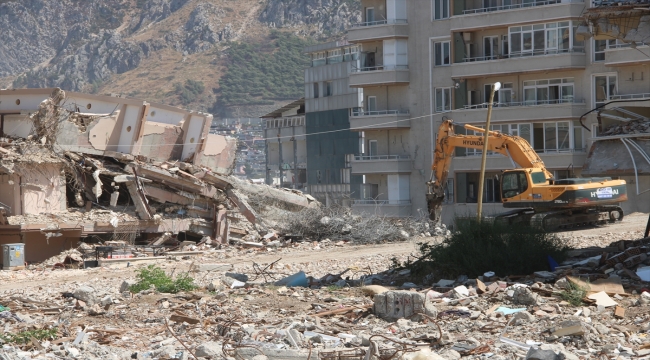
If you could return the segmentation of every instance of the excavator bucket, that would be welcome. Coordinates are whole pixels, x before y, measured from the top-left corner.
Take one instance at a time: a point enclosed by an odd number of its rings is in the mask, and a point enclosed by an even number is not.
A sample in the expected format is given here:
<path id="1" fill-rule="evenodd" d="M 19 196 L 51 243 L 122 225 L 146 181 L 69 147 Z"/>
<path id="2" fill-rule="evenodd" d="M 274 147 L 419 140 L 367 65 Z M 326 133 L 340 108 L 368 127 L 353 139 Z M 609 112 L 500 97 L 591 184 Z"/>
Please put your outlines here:
<path id="1" fill-rule="evenodd" d="M 434 193 L 426 193 L 429 216 L 430 220 L 437 224 L 441 222 L 442 204 L 444 200 L 444 196 L 439 196 Z"/>

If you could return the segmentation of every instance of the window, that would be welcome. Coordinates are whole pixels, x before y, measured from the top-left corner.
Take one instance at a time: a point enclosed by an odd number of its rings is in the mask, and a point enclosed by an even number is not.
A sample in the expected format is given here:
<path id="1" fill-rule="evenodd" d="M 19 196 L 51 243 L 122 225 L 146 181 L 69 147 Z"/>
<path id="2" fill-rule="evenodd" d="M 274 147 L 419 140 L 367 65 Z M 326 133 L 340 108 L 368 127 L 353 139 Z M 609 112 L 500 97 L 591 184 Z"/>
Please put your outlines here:
<path id="1" fill-rule="evenodd" d="M 449 0 L 433 0 L 433 16 L 434 20 L 444 19 L 449 18 Z"/>
<path id="2" fill-rule="evenodd" d="M 488 37 L 484 37 L 484 59 L 487 60 L 493 60 L 497 58 L 498 56 L 498 36 L 490 36 Z"/>
<path id="3" fill-rule="evenodd" d="M 378 144 L 377 140 L 369 140 L 368 145 L 369 143 L 368 149 L 369 147 L 369 155 L 372 156 L 376 156 L 378 151 Z"/>
<path id="4" fill-rule="evenodd" d="M 525 56 L 549 54 L 569 52 L 573 46 L 579 47 L 583 47 L 583 43 L 574 41 L 572 35 L 572 21 L 511 27 L 509 29 L 509 45 L 509 56 Z"/>
<path id="5" fill-rule="evenodd" d="M 435 88 L 435 100 L 436 112 L 440 112 L 451 111 L 451 98 L 452 88 Z"/>
<path id="6" fill-rule="evenodd" d="M 443 66 L 450 65 L 450 44 L 449 40 L 444 42 L 434 42 L 434 60 L 435 58 L 434 66 Z"/>
<path id="7" fill-rule="evenodd" d="M 377 105 L 376 96 L 368 96 L 367 99 L 367 110 L 368 112 L 372 112 L 377 110 Z"/>
<path id="8" fill-rule="evenodd" d="M 503 198 L 511 198 L 524 192 L 528 189 L 528 181 L 525 172 L 521 171 L 514 172 L 509 172 L 505 173 L 502 177 L 502 190 Z"/>
<path id="9" fill-rule="evenodd" d="M 613 39 L 611 40 L 594 40 L 593 45 L 593 61 L 595 62 L 604 61 L 605 59 L 605 50 L 609 48 L 610 48 L 610 44 L 615 45 L 617 40 Z"/>
<path id="10" fill-rule="evenodd" d="M 403 69 L 407 68 L 408 64 L 407 47 L 407 39 L 392 39 L 390 40 L 383 40 L 383 51 L 384 69 L 387 70 L 399 69 Z"/>
<path id="11" fill-rule="evenodd" d="M 365 12 L 366 14 L 366 23 L 370 25 L 372 25 L 375 21 L 375 11 L 373 7 L 368 7 Z"/>
<path id="12" fill-rule="evenodd" d="M 444 202 L 447 203 L 454 203 L 454 180 L 452 179 L 447 179 L 446 188 L 445 186 L 444 193 Z"/>
<path id="13" fill-rule="evenodd" d="M 526 141 L 539 153 L 550 152 L 565 152 L 573 150 L 580 151 L 584 151 L 586 146 L 584 138 L 584 133 L 579 121 L 560 121 L 556 122 L 514 124 L 494 124 L 490 126 L 490 130 L 520 137 Z M 472 149 L 463 147 L 461 152 L 458 147 L 455 156 L 480 156 L 482 152 L 480 148 Z M 483 133 L 476 132 L 459 127 L 456 127 L 456 133 L 483 137 Z M 489 152 L 488 155 L 495 155 L 495 152 Z"/>
<path id="14" fill-rule="evenodd" d="M 579 121 L 573 121 L 573 136 L 574 142 L 573 140 L 574 145 L 573 148 L 578 151 L 584 151 L 585 149 L 585 145 L 583 135 L 583 129 L 584 129 Z"/>
<path id="15" fill-rule="evenodd" d="M 617 94 L 617 76 L 614 74 L 610 75 L 600 75 L 594 76 L 594 103 L 596 107 L 603 105 L 608 101 L 611 96 Z"/>
<path id="16" fill-rule="evenodd" d="M 542 105 L 549 104 L 570 103 L 574 101 L 574 78 L 564 78 L 562 79 L 557 79 L 530 81 L 524 81 L 524 101 L 525 105 Z"/>
<path id="17" fill-rule="evenodd" d="M 326 64 L 326 53 L 324 52 L 316 52 L 318 53 L 313 53 L 311 54 L 312 62 L 312 67 L 321 66 Z"/>
<path id="18" fill-rule="evenodd" d="M 501 89 L 495 92 L 493 102 L 495 104 L 508 104 L 512 102 L 512 97 L 513 83 L 503 83 Z M 484 84 L 484 102 L 489 105 L 491 90 L 493 84 Z"/>
<path id="19" fill-rule="evenodd" d="M 332 64 L 339 63 L 343 61 L 342 50 L 340 49 L 334 49 L 336 50 L 331 50 L 327 52 L 327 64 Z"/>
<path id="20" fill-rule="evenodd" d="M 351 47 L 344 48 L 343 61 L 353 61 L 358 60 L 359 56 L 359 51 L 358 46 L 353 46 Z"/>
<path id="21" fill-rule="evenodd" d="M 313 83 L 313 88 L 314 98 L 318 98 L 319 96 L 319 83 Z"/>
<path id="22" fill-rule="evenodd" d="M 327 81 L 329 82 L 325 82 L 325 91 L 324 95 L 325 97 L 332 96 L 333 94 L 333 85 L 331 81 Z"/>
<path id="23" fill-rule="evenodd" d="M 502 55 L 504 56 L 508 56 L 509 54 L 509 39 L 508 35 L 503 35 L 502 38 Z"/>
<path id="24" fill-rule="evenodd" d="M 571 138 L 571 130 L 570 122 L 566 121 L 562 121 L 560 122 L 536 123 L 533 124 L 533 143 L 530 143 L 537 152 L 558 152 L 569 151 L 572 149 Z"/>

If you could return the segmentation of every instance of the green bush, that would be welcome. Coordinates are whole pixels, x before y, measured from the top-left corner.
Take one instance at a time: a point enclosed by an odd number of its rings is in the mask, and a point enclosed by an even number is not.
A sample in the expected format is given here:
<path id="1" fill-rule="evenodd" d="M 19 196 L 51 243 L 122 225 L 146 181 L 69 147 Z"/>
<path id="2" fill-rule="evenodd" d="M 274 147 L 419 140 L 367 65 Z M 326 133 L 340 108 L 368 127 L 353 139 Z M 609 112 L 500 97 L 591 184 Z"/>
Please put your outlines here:
<path id="1" fill-rule="evenodd" d="M 416 261 L 405 265 L 416 276 L 423 277 L 433 273 L 435 277 L 455 277 L 461 275 L 476 277 L 488 271 L 494 271 L 499 276 L 531 274 L 536 271 L 548 269 L 547 255 L 559 262 L 564 260 L 569 249 L 558 237 L 541 229 L 524 224 L 518 224 L 512 225 L 486 220 L 479 222 L 474 219 L 465 219 L 457 222 L 457 229 L 441 243 L 437 244 L 423 243 L 419 244 L 422 257 Z"/>
<path id="2" fill-rule="evenodd" d="M 188 273 L 181 273 L 174 279 L 165 273 L 161 268 L 154 265 L 150 265 L 145 268 L 140 269 L 136 271 L 138 282 L 129 288 L 131 292 L 136 293 L 141 292 L 139 291 L 150 289 L 152 285 L 158 291 L 162 293 L 177 293 L 181 291 L 190 291 L 196 288 L 192 279 Z"/>
<path id="3" fill-rule="evenodd" d="M 582 300 L 587 294 L 587 289 L 584 288 L 574 283 L 568 282 L 568 287 L 560 292 L 560 297 L 574 306 L 580 306 L 584 304 Z"/>
<path id="4" fill-rule="evenodd" d="M 56 337 L 58 330 L 57 328 L 53 328 L 49 329 L 40 329 L 24 331 L 15 334 L 9 333 L 4 333 L 0 334 L 0 341 L 4 343 L 11 344 L 27 344 L 34 338 L 39 341 L 48 340 L 52 340 Z"/>
<path id="5" fill-rule="evenodd" d="M 199 95 L 203 93 L 205 89 L 205 84 L 201 81 L 196 81 L 188 79 L 183 86 L 181 83 L 174 83 L 174 92 L 180 97 L 182 104 L 187 105 L 193 102 L 197 99 Z"/>

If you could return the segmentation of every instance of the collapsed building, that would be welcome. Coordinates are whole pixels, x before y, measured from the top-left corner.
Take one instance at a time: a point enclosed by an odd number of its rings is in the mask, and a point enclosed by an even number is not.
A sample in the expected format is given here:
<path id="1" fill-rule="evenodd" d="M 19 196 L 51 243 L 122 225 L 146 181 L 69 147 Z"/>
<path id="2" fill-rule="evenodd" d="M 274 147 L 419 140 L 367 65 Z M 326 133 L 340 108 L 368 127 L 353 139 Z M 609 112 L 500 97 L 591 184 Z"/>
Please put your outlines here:
<path id="1" fill-rule="evenodd" d="M 211 115 L 131 98 L 65 92 L 59 89 L 16 89 L 0 91 L 0 244 L 24 243 L 26 262 L 38 262 L 77 245 L 80 240 L 91 242 L 120 241 L 132 244 L 161 244 L 167 240 L 214 241 L 227 244 L 229 235 L 235 233 L 239 236 L 257 233 L 257 214 L 250 205 L 246 194 L 271 198 L 298 208 L 311 205 L 311 200 L 300 194 L 265 187 L 261 189 L 230 177 L 236 157 L 237 139 L 209 133 L 212 120 Z"/>
<path id="2" fill-rule="evenodd" d="M 584 176 L 619 176 L 628 182 L 628 194 L 633 194 L 628 205 L 628 211 L 647 211 L 650 198 L 650 92 L 648 92 L 647 65 L 650 61 L 650 48 L 649 44 L 650 32 L 650 4 L 646 1 L 616 1 L 600 0 L 594 2 L 594 6 L 585 9 L 583 16 L 584 22 L 578 29 L 577 36 L 591 40 L 594 47 L 594 62 L 600 62 L 603 66 L 593 78 L 595 102 L 591 113 L 595 114 L 597 121 L 593 126 L 591 134 L 593 142 L 582 170 Z"/>

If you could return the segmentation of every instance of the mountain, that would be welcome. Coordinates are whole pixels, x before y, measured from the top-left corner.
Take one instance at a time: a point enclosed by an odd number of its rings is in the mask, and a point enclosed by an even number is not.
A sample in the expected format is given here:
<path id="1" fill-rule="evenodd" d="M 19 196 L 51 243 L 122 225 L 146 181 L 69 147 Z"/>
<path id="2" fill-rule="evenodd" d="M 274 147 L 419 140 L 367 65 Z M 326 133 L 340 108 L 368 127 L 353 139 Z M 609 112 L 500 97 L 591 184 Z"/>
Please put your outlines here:
<path id="1" fill-rule="evenodd" d="M 303 91 L 301 81 L 304 67 L 308 62 L 301 49 L 308 44 L 340 37 L 345 29 L 360 19 L 360 4 L 357 0 L 61 0 L 0 0 L 0 27 L 3 37 L 0 48 L 0 87 L 59 87 L 68 90 L 105 94 L 122 94 L 197 110 L 214 112 L 218 116 L 257 117 L 279 104 L 300 97 Z"/>

